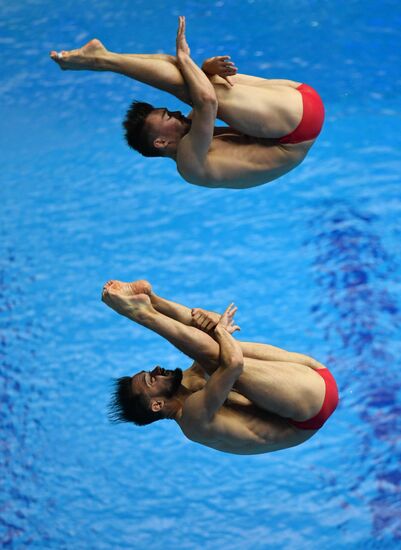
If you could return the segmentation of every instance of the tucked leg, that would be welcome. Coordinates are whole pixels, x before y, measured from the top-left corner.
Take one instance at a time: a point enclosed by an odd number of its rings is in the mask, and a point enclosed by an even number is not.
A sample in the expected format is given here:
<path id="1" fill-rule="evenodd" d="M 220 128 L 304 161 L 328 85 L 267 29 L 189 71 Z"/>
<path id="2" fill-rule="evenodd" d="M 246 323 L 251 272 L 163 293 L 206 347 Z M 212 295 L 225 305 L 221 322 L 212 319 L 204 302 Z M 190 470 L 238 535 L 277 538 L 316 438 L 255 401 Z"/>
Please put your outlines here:
<path id="1" fill-rule="evenodd" d="M 270 85 L 268 80 L 264 80 L 265 85 L 261 85 L 261 79 L 244 75 L 236 75 L 237 80 L 234 86 L 229 86 L 221 77 L 211 77 L 219 103 L 218 118 L 239 131 L 254 137 L 265 138 L 278 138 L 291 132 L 298 124 L 302 117 L 302 98 L 292 85 L 286 84 L 277 85 L 277 81 Z M 122 54 L 108 51 L 99 40 L 94 39 L 80 49 L 62 52 L 61 58 L 54 50 L 50 55 L 63 69 L 109 71 L 124 75 L 163 91 L 170 93 L 189 105 L 191 104 L 188 89 L 179 70 L 174 56 L 158 54 Z"/>
<path id="2" fill-rule="evenodd" d="M 109 281 L 103 288 L 102 298 L 104 302 L 117 312 L 140 324 L 162 336 L 189 357 L 202 364 L 208 364 L 213 363 L 215 367 L 218 365 L 220 352 L 218 343 L 207 334 L 194 327 L 186 325 L 155 310 L 151 303 L 149 295 L 133 293 L 130 283 L 122 283 L 118 281 Z"/>
<path id="3" fill-rule="evenodd" d="M 300 422 L 317 414 L 323 404 L 325 387 L 322 378 L 306 365 L 289 361 L 263 360 L 245 358 L 244 371 L 236 384 L 235 389 L 260 408 L 283 417 L 290 417 Z M 123 283 L 116 281 L 111 281 L 104 286 L 102 297 L 105 303 L 121 314 L 159 334 L 188 356 L 203 365 L 207 365 L 211 375 L 218 365 L 220 357 L 220 348 L 218 343 L 206 333 L 194 327 L 186 325 L 159 312 L 152 306 L 149 294 L 136 294 L 140 288 L 137 283 Z M 266 355 L 284 358 L 287 352 L 270 346 L 257 351 Z M 146 286 L 142 285 L 142 290 L 151 291 Z"/>
<path id="4" fill-rule="evenodd" d="M 266 361 L 291 362 L 305 365 L 313 369 L 320 368 L 325 366 L 313 358 L 303 354 L 288 351 L 268 344 L 240 341 L 240 343 L 244 357 Z M 145 281 L 138 281 L 131 284 L 134 293 L 145 293 L 149 295 L 153 306 L 157 311 L 188 326 L 192 326 L 192 310 L 188 307 L 172 301 L 155 294 L 149 282 Z M 214 313 L 217 319 L 219 314 Z"/>
<path id="5" fill-rule="evenodd" d="M 189 104 L 190 100 L 186 85 L 176 64 L 176 60 L 174 56 L 159 54 L 121 54 L 108 51 L 99 40 L 93 39 L 80 49 L 61 52 L 61 56 L 54 51 L 50 53 L 51 58 L 64 70 L 83 70 L 106 71 L 118 73 L 174 95 L 181 100 Z"/>
<path id="6" fill-rule="evenodd" d="M 291 418 L 298 421 L 304 421 L 316 415 L 322 407 L 325 393 L 325 385 L 323 379 L 312 369 L 302 364 L 288 361 L 270 361 L 245 358 L 243 373 L 237 382 L 235 388 L 244 396 L 260 408 L 286 418 Z"/>

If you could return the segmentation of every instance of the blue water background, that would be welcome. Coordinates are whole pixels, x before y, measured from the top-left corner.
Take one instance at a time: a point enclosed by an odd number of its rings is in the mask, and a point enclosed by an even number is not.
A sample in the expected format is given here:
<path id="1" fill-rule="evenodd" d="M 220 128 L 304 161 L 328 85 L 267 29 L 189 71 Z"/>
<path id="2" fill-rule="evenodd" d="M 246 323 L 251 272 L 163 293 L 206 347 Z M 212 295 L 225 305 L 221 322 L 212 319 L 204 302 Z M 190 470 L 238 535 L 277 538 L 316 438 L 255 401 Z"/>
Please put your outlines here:
<path id="1" fill-rule="evenodd" d="M 395 1 L 187 1 L 53 2 L 41 0 L 2 2 L 0 107 L 1 209 L 1 458 L 2 478 L 0 539 L 4 548 L 63 549 L 177 548 L 184 549 L 274 549 L 401 548 L 400 463 L 400 387 L 401 92 L 400 51 L 401 5 Z M 220 453 L 185 440 L 173 422 L 164 421 L 147 428 L 109 424 L 105 415 L 112 379 L 157 364 L 185 368 L 191 362 L 158 337 L 118 316 L 100 302 L 100 287 L 110 278 L 125 280 L 148 278 L 160 294 L 189 305 L 221 310 L 234 299 L 244 340 L 262 341 L 313 355 L 330 366 L 337 379 L 342 397 L 339 409 L 318 435 L 299 447 L 263 456 L 237 456 Z M 174 52 L 176 16 L 186 14 L 188 40 L 195 61 L 214 54 L 231 54 L 242 73 L 305 81 L 318 89 L 326 104 L 327 118 L 323 133 L 302 165 L 276 182 L 249 191 L 211 190 L 189 185 L 178 177 L 170 160 L 145 159 L 131 152 L 122 141 L 121 120 L 130 101 L 135 98 L 179 108 L 181 104 L 160 92 L 114 74 L 61 72 L 47 57 L 49 49 L 70 49 L 96 36 L 115 52 Z"/>

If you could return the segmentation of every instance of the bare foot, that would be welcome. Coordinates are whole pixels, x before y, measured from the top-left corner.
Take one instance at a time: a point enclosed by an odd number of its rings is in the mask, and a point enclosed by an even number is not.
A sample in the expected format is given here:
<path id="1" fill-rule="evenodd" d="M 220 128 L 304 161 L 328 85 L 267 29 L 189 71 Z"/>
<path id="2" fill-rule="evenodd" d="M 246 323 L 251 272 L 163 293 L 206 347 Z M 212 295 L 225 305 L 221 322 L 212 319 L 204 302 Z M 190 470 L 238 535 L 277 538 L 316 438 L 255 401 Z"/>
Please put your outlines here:
<path id="1" fill-rule="evenodd" d="M 78 49 L 67 51 L 62 51 L 58 53 L 54 50 L 50 52 L 50 57 L 59 65 L 61 69 L 65 70 L 69 69 L 74 70 L 100 70 L 99 62 L 103 56 L 104 58 L 108 52 L 101 42 L 97 39 L 93 39 L 82 47 Z"/>
<path id="2" fill-rule="evenodd" d="M 146 314 L 154 312 L 149 296 L 146 292 L 151 292 L 151 285 L 146 281 L 139 281 L 131 283 L 125 283 L 118 281 L 110 280 L 104 286 L 102 292 L 102 300 L 110 307 L 119 313 L 139 322 L 141 321 Z"/>
<path id="3" fill-rule="evenodd" d="M 135 294 L 146 294 L 150 296 L 151 296 L 152 292 L 152 287 L 150 283 L 146 280 L 140 280 L 130 283 L 126 283 L 130 285 L 132 293 Z"/>

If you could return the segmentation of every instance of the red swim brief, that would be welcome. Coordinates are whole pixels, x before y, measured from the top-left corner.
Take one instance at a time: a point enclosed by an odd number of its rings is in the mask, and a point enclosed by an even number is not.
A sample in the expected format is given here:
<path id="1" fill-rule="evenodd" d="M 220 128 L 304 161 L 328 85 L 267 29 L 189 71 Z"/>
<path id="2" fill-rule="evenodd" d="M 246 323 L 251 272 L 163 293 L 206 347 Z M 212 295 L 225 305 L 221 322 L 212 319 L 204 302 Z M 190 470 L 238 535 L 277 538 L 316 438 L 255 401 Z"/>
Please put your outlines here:
<path id="1" fill-rule="evenodd" d="M 320 132 L 324 121 L 324 106 L 322 100 L 316 91 L 311 87 L 306 84 L 302 84 L 296 88 L 301 93 L 303 104 L 303 113 L 302 118 L 298 126 L 290 134 L 278 139 L 279 143 L 286 144 L 293 144 L 316 139 Z"/>
<path id="2" fill-rule="evenodd" d="M 308 420 L 299 422 L 291 419 L 288 419 L 290 423 L 299 429 L 306 430 L 315 430 L 320 429 L 337 407 L 339 400 L 338 390 L 336 382 L 333 376 L 327 368 L 325 369 L 317 369 L 316 372 L 323 378 L 326 387 L 324 401 L 320 411 L 317 415 Z"/>

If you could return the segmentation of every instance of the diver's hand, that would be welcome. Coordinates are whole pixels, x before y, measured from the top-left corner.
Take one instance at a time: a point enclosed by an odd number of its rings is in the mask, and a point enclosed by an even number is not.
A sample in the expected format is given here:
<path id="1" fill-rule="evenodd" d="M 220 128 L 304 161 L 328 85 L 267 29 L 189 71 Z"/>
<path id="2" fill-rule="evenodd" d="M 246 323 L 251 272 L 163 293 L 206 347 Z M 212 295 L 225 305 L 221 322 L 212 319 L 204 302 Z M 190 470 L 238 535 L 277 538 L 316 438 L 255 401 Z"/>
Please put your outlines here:
<path id="1" fill-rule="evenodd" d="M 228 332 L 229 334 L 233 334 L 236 330 L 240 330 L 239 326 L 234 324 L 234 316 L 238 308 L 231 303 L 227 308 L 221 317 L 214 330 L 219 330 L 222 328 Z"/>
<path id="2" fill-rule="evenodd" d="M 220 314 L 199 308 L 194 308 L 191 310 L 192 318 L 192 324 L 197 328 L 206 332 L 209 332 L 215 328 L 219 321 L 221 316 Z"/>
<path id="3" fill-rule="evenodd" d="M 209 58 L 204 61 L 202 65 L 202 70 L 209 76 L 218 75 L 223 78 L 232 86 L 234 85 L 230 77 L 235 75 L 238 70 L 235 65 L 231 60 L 230 56 L 214 56 L 216 57 Z"/>
<path id="4" fill-rule="evenodd" d="M 190 56 L 190 49 L 186 40 L 185 31 L 186 27 L 185 16 L 179 16 L 179 20 L 176 41 L 176 53 L 178 59 L 186 56 Z"/>

